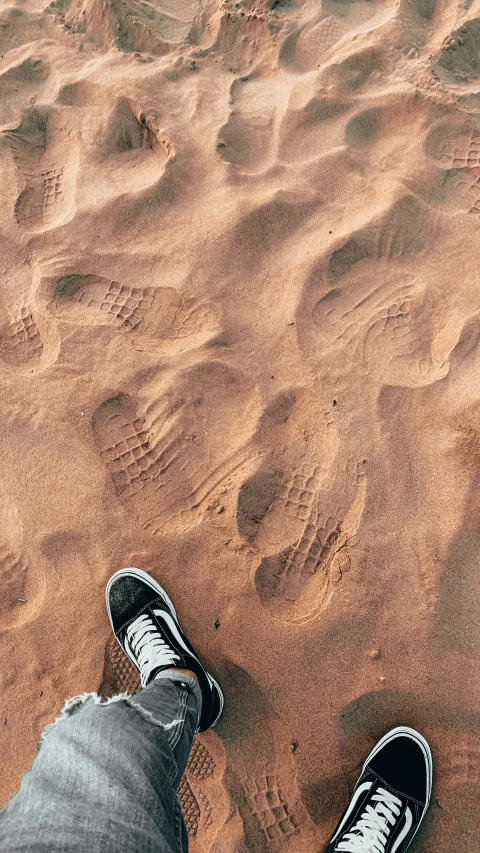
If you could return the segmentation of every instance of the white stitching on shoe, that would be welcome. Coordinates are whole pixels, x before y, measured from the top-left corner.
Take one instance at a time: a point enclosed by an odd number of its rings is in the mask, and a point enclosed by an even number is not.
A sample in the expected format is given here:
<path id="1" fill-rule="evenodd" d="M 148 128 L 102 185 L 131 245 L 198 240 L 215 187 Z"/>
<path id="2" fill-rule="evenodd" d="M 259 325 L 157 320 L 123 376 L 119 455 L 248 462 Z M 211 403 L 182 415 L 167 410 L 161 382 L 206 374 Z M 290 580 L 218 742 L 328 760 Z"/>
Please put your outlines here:
<path id="1" fill-rule="evenodd" d="M 410 830 L 413 822 L 412 811 L 407 807 L 405 814 L 406 824 L 404 828 L 395 841 L 394 845 L 392 847 L 391 853 L 395 853 L 398 848 Z"/>

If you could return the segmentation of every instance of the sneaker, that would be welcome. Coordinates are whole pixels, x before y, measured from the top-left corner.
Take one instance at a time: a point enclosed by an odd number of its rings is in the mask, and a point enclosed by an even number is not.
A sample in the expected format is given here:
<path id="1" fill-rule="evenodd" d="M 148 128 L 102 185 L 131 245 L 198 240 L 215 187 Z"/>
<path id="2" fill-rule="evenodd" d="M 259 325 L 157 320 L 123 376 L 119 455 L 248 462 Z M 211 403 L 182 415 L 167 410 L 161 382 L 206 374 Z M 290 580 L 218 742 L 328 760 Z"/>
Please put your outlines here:
<path id="1" fill-rule="evenodd" d="M 106 605 L 113 631 L 121 647 L 133 664 L 140 672 L 142 688 L 146 687 L 161 671 L 176 667 L 193 671 L 198 678 L 202 696 L 202 709 L 197 732 L 204 731 L 217 723 L 224 707 L 224 696 L 217 682 L 204 668 L 195 652 L 182 631 L 174 606 L 163 588 L 147 573 L 137 568 L 126 568 L 118 571 L 110 578 L 106 588 Z"/>
<path id="2" fill-rule="evenodd" d="M 427 742 L 416 730 L 406 727 L 398 727 L 390 731 L 377 743 L 364 764 L 361 775 L 356 784 L 350 803 L 324 853 L 399 853 L 405 853 L 417 832 L 428 807 L 431 795 L 433 768 L 431 752 Z"/>

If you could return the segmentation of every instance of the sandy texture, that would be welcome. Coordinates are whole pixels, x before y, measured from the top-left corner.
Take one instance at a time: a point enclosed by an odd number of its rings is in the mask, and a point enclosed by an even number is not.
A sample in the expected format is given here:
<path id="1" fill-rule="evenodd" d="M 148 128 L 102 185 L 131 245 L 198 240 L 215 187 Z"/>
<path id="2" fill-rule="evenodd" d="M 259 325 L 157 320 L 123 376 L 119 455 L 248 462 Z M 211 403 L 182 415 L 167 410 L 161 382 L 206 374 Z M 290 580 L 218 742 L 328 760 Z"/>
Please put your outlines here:
<path id="1" fill-rule="evenodd" d="M 328 840 L 369 748 L 393 724 L 417 725 L 433 744 L 436 776 L 432 806 L 416 851 L 477 850 L 480 768 L 480 256 L 480 0 L 277 0 L 149 0 L 18 1 L 0 12 L 0 183 L 0 352 L 2 457 L 0 483 L 1 803 L 11 797 L 32 761 L 42 728 L 56 717 L 66 697 L 96 689 L 113 667 L 118 684 L 126 676 L 111 644 L 103 590 L 111 573 L 125 564 L 145 568 L 166 586 L 196 647 L 225 686 L 228 707 L 216 732 L 201 739 L 182 792 L 197 853 L 317 853 Z"/>

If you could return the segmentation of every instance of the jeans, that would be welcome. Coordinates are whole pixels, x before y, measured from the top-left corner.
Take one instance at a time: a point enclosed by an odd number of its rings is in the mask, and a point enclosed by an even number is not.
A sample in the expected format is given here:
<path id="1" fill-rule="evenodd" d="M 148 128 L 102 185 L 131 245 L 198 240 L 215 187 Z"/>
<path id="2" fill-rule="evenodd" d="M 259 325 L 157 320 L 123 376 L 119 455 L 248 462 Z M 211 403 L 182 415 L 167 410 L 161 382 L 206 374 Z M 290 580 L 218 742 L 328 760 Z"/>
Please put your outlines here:
<path id="1" fill-rule="evenodd" d="M 165 670 L 143 690 L 134 696 L 121 694 L 101 703 L 96 694 L 91 693 L 68 700 L 59 718 L 44 730 L 39 750 L 31 769 L 22 779 L 19 791 L 0 812 L 0 850 L 4 853 L 187 853 L 188 838 L 177 793 L 186 765 L 201 709 L 201 691 L 195 680 L 174 670 Z"/>

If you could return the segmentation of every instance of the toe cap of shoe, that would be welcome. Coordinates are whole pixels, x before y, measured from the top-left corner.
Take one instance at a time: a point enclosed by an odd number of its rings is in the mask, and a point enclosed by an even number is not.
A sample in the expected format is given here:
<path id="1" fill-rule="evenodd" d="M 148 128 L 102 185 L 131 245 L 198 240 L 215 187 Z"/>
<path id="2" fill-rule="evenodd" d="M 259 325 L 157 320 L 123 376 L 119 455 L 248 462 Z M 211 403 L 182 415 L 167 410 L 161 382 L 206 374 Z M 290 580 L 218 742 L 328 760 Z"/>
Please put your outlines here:
<path id="1" fill-rule="evenodd" d="M 158 597 L 158 593 L 147 584 L 140 579 L 127 574 L 117 576 L 110 584 L 108 591 L 108 602 L 110 614 L 114 631 L 118 630 L 122 626 Z"/>
<path id="2" fill-rule="evenodd" d="M 374 757 L 368 760 L 368 766 L 378 776 L 385 780 L 391 788 L 424 804 L 429 800 L 431 783 L 428 759 L 425 749 L 417 738 L 403 734 L 398 734 L 386 743 L 377 753 Z"/>

